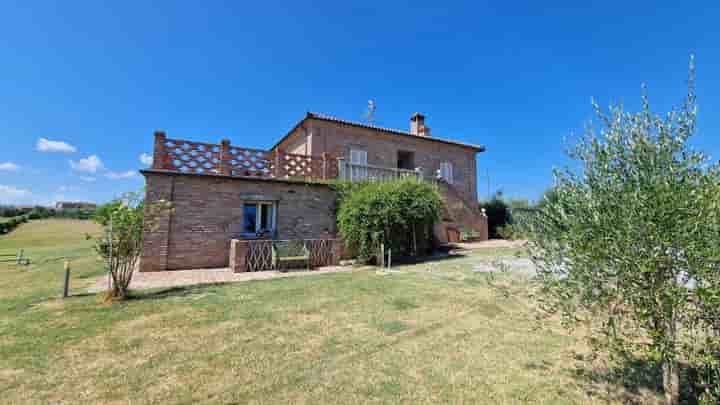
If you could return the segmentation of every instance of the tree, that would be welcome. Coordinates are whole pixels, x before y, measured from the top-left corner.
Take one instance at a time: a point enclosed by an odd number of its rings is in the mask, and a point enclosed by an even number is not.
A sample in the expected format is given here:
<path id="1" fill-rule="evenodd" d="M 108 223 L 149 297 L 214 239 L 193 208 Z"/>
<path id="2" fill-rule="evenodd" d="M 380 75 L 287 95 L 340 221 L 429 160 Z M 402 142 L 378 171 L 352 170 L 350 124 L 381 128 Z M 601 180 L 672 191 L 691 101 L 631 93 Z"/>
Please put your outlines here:
<path id="1" fill-rule="evenodd" d="M 131 280 L 141 254 L 144 227 L 153 228 L 153 223 L 144 224 L 145 211 L 165 210 L 170 208 L 168 203 L 161 201 L 147 207 L 137 193 L 128 193 L 120 199 L 111 202 L 100 207 L 93 219 L 104 227 L 103 235 L 96 239 L 95 248 L 104 262 L 111 279 L 110 291 L 108 293 L 108 299 L 113 300 L 126 298 L 128 294 Z"/>
<path id="2" fill-rule="evenodd" d="M 442 202 L 437 187 L 427 182 L 409 178 L 385 182 L 339 183 L 334 185 L 339 195 L 339 206 L 337 214 L 338 228 L 343 239 L 351 249 L 356 249 L 361 259 L 368 260 L 377 257 L 381 245 L 387 248 L 391 248 L 392 252 L 418 254 L 418 245 L 427 246 L 427 241 L 431 236 L 432 226 L 439 217 L 442 206 Z"/>
<path id="3" fill-rule="evenodd" d="M 489 238 L 501 238 L 500 231 L 502 229 L 507 225 L 511 223 L 511 219 L 510 208 L 507 203 L 502 197 L 502 191 L 497 191 L 490 200 L 479 202 L 479 209 L 484 209 L 487 216 L 488 222 Z"/>
<path id="4" fill-rule="evenodd" d="M 531 256 L 538 266 L 544 309 L 561 313 L 568 322 L 586 321 L 597 327 L 611 351 L 628 353 L 644 349 L 661 363 L 665 397 L 668 404 L 678 404 L 680 388 L 678 364 L 683 346 L 683 336 L 708 318 L 703 315 L 703 308 L 712 308 L 720 293 L 720 206 L 720 168 L 704 155 L 691 149 L 687 141 L 695 133 L 696 113 L 694 86 L 694 64 L 691 57 L 688 94 L 683 106 L 662 117 L 651 112 L 647 94 L 643 91 L 641 111 L 633 114 L 624 111 L 622 107 L 612 107 L 607 115 L 593 101 L 593 106 L 604 127 L 599 133 L 591 127 L 569 155 L 580 163 L 580 173 L 567 169 L 555 171 L 555 186 L 552 198 L 546 199 L 528 223 Z"/>

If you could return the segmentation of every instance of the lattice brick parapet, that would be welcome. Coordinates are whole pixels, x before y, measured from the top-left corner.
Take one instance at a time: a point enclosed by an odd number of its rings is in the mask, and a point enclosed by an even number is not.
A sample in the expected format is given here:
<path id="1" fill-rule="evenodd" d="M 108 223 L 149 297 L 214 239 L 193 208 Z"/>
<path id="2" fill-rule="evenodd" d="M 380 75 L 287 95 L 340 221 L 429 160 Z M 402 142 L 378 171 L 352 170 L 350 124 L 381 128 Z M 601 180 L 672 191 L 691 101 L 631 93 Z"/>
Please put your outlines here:
<path id="1" fill-rule="evenodd" d="M 237 177 L 284 179 L 291 178 L 297 178 L 317 180 L 334 179 L 338 177 L 338 161 L 327 154 L 320 156 L 314 156 L 286 153 L 280 150 L 269 151 L 232 146 L 228 140 L 224 140 L 219 144 L 212 144 L 167 138 L 164 132 L 156 132 L 153 160 L 153 168 L 164 170 L 198 174 L 219 174 Z"/>
<path id="2" fill-rule="evenodd" d="M 272 153 L 266 151 L 247 148 L 243 148 L 228 146 L 227 153 L 223 155 L 224 159 L 229 165 L 229 170 L 228 174 L 232 176 L 251 177 L 273 177 Z"/>

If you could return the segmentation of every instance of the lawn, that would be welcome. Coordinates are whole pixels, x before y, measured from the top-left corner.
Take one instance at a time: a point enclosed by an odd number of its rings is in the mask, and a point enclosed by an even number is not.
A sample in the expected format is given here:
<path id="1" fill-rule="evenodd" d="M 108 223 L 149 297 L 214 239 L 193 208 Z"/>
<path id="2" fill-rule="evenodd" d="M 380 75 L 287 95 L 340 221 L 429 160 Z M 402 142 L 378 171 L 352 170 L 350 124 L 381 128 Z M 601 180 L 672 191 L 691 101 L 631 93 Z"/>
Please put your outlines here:
<path id="1" fill-rule="evenodd" d="M 411 403 L 595 403 L 660 400 L 656 393 L 637 385 L 624 388 L 606 380 L 602 370 L 592 369 L 581 359 L 589 353 L 579 337 L 570 335 L 554 320 L 537 321 L 526 279 L 518 276 L 472 273 L 472 263 L 515 252 L 478 252 L 463 258 L 397 267 L 398 273 L 383 275 L 370 268 L 344 273 L 229 284 L 142 291 L 126 302 L 109 305 L 83 291 L 103 272 L 83 234 L 100 232 L 94 224 L 82 221 L 43 220 L 31 222 L 0 238 L 0 252 L 24 248 L 35 264 L 28 268 L 0 267 L 0 403 L 296 403 L 300 404 Z M 63 255 L 72 259 L 74 297 L 64 300 L 58 298 L 61 291 Z"/>

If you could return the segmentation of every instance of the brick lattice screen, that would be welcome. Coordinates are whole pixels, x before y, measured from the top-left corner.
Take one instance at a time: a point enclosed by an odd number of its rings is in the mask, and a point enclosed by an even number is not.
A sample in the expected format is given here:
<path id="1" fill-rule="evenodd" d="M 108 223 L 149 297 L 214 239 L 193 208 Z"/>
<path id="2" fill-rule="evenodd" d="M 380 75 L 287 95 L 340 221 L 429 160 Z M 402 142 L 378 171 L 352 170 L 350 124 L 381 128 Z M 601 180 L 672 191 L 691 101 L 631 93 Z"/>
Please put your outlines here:
<path id="1" fill-rule="evenodd" d="M 235 272 L 255 271 L 276 270 L 275 265 L 272 261 L 272 245 L 274 241 L 268 240 L 233 240 L 231 244 L 230 265 L 231 269 Z M 310 254 L 310 262 L 312 267 L 335 265 L 339 263 L 342 250 L 341 241 L 337 239 L 304 239 L 303 241 Z M 303 268 L 303 266 L 299 265 L 294 267 Z"/>
<path id="2" fill-rule="evenodd" d="M 167 138 L 164 132 L 156 132 L 153 159 L 153 169 L 195 174 L 218 174 L 236 177 L 253 178 L 282 179 L 295 178 L 307 180 L 323 180 L 336 179 L 339 173 L 338 160 L 328 154 L 317 156 L 286 153 L 280 150 L 270 151 L 233 146 L 227 139 L 218 144 L 214 144 Z"/>

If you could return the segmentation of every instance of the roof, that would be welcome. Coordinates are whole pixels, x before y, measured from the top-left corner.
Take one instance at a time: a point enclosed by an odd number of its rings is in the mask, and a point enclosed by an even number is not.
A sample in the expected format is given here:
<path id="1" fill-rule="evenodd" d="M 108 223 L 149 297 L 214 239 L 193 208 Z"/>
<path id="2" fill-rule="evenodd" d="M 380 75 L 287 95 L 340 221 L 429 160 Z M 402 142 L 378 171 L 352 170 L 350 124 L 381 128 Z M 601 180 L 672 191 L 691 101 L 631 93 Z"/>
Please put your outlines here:
<path id="1" fill-rule="evenodd" d="M 416 135 L 409 132 L 351 121 L 346 120 L 319 113 L 307 112 L 306 116 L 299 122 L 284 136 L 270 149 L 273 150 L 286 139 L 300 126 L 306 121 L 310 119 L 314 119 L 362 128 L 369 129 L 392 134 L 410 137 L 417 140 L 418 139 L 464 147 L 473 149 L 477 152 L 485 152 L 485 147 L 481 145 L 477 145 L 455 141 L 434 137 L 429 137 Z"/>

